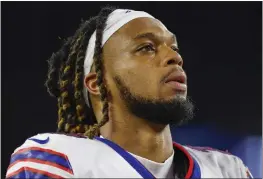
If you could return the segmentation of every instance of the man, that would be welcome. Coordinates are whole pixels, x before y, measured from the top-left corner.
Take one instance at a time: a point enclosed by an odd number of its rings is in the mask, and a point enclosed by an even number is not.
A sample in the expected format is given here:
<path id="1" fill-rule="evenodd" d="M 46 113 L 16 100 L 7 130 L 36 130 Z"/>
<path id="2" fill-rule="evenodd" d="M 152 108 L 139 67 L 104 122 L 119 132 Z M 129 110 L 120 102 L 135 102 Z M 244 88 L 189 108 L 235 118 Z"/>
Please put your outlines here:
<path id="1" fill-rule="evenodd" d="M 187 96 L 187 82 L 186 75 L 183 69 L 183 60 L 178 51 L 178 45 L 175 35 L 168 30 L 161 22 L 145 12 L 121 9 L 105 8 L 97 16 L 83 23 L 73 36 L 68 39 L 59 51 L 50 58 L 50 66 L 46 85 L 50 94 L 58 99 L 58 134 L 45 133 L 37 135 L 28 139 L 23 145 L 16 149 L 11 158 L 10 165 L 7 172 L 7 178 L 125 178 L 241 178 L 248 177 L 245 166 L 240 159 L 232 155 L 206 148 L 192 148 L 173 143 L 169 125 L 178 125 L 192 118 L 193 114 L 193 106 Z"/>

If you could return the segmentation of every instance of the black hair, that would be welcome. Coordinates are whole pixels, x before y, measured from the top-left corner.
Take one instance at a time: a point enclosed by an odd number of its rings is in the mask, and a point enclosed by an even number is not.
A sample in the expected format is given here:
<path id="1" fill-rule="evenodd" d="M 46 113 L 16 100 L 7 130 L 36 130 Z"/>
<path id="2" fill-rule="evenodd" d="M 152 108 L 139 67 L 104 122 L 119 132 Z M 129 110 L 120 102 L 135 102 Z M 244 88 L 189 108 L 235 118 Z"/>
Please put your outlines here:
<path id="1" fill-rule="evenodd" d="M 109 110 L 107 89 L 104 82 L 104 76 L 103 55 L 102 57 L 103 49 L 101 46 L 103 33 L 109 14 L 117 8 L 112 7 L 103 7 L 97 16 L 91 18 L 90 20 L 82 22 L 79 28 L 72 37 L 65 40 L 60 50 L 53 54 L 48 61 L 49 65 L 48 73 L 48 77 L 45 84 L 50 95 L 57 98 L 58 102 L 58 132 L 69 133 L 82 133 L 91 138 L 92 138 L 99 133 L 99 128 L 105 124 L 109 119 Z M 103 104 L 102 114 L 103 112 L 103 119 L 98 123 L 95 117 L 92 107 L 88 107 L 85 102 L 83 91 L 84 68 L 83 68 L 86 51 L 91 35 L 96 29 L 96 39 L 94 53 L 94 65 L 97 78 L 97 85 L 99 86 L 100 94 L 100 98 Z"/>

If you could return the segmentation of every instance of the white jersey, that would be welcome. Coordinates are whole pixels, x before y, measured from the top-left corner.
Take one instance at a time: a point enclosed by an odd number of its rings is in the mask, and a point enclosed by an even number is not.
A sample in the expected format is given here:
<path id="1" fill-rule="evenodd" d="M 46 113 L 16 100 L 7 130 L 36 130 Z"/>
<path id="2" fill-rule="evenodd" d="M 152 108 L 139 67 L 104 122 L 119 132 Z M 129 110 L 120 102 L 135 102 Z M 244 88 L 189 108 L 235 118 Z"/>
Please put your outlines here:
<path id="1" fill-rule="evenodd" d="M 96 138 L 92 140 L 84 137 L 79 137 L 60 134 L 44 133 L 46 134 L 39 134 L 26 140 L 24 144 L 16 149 L 12 155 L 6 176 L 8 178 L 155 178 L 136 158 L 116 144 L 106 139 L 100 138 Z M 249 178 L 248 171 L 241 160 L 237 157 L 229 154 L 211 149 L 188 147 L 174 143 L 175 150 L 181 151 L 188 160 L 188 166 L 184 178 Z M 175 172 L 174 177 L 178 176 Z M 178 154 L 175 151 L 175 156 Z"/>

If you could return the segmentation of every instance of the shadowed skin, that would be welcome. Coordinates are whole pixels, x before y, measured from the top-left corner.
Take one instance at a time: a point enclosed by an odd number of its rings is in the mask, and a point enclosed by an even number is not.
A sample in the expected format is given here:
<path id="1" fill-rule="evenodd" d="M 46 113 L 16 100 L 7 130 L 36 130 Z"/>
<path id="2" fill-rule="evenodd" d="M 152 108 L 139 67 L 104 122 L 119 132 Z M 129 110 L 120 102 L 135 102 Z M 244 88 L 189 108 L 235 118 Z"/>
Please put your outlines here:
<path id="1" fill-rule="evenodd" d="M 155 101 L 167 101 L 177 99 L 186 100 L 187 92 L 179 92 L 173 89 L 162 81 L 165 76 L 172 71 L 183 71 L 182 67 L 183 61 L 179 53 L 177 52 L 178 46 L 175 36 L 164 27 L 158 20 L 149 18 L 137 18 L 126 24 L 112 35 L 103 47 L 103 51 L 105 82 L 110 95 L 109 98 L 109 114 L 110 120 L 99 130 L 102 136 L 116 143 L 129 152 L 156 162 L 163 162 L 172 155 L 173 151 L 172 139 L 169 124 L 154 123 L 135 114 L 130 110 L 120 89 L 120 85 L 127 87 L 133 95 L 138 96 Z M 102 105 L 100 99 L 99 89 L 96 83 L 96 74 L 93 67 L 91 72 L 85 78 L 85 87 L 88 89 L 92 106 L 97 119 L 102 119 Z M 116 78 L 121 80 L 121 84 L 117 83 Z"/>

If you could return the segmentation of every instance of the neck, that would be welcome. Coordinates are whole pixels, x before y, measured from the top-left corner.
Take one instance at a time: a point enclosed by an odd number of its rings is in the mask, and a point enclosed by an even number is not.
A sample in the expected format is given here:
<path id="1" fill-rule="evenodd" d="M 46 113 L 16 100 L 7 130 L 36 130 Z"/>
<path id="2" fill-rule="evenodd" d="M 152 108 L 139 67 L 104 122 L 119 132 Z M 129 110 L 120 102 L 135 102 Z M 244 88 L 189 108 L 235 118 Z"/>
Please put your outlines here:
<path id="1" fill-rule="evenodd" d="M 164 126 L 151 123 L 143 119 L 137 117 L 128 113 L 128 111 L 122 109 L 118 110 L 118 107 L 114 107 L 114 118 L 111 114 L 111 119 L 114 119 L 109 121 L 107 125 L 103 126 L 101 129 L 101 134 L 106 138 L 114 142 L 123 148 L 127 151 L 134 154 L 153 161 L 161 163 L 163 162 L 171 156 L 173 152 L 173 147 L 171 134 L 170 130 L 169 125 Z"/>

